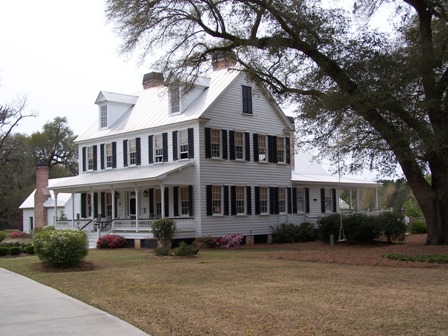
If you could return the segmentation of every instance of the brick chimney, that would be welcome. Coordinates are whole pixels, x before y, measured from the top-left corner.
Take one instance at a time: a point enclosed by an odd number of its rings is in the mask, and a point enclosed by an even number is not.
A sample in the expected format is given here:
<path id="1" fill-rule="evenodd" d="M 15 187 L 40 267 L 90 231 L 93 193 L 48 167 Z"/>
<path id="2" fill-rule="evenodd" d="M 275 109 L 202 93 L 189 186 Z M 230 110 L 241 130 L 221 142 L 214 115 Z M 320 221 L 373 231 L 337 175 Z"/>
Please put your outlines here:
<path id="1" fill-rule="evenodd" d="M 236 63 L 236 56 L 234 52 L 232 51 L 219 51 L 212 54 L 212 63 L 213 69 L 214 71 L 228 68 L 234 66 Z"/>
<path id="2" fill-rule="evenodd" d="M 48 225 L 47 210 L 44 206 L 44 204 L 48 199 L 51 195 L 48 189 L 49 169 L 47 160 L 39 160 L 36 165 L 36 189 L 34 197 L 34 222 L 36 228 L 40 228 L 46 225 Z"/>
<path id="3" fill-rule="evenodd" d="M 158 86 L 162 86 L 164 83 L 164 77 L 162 73 L 155 72 L 151 72 L 144 75 L 142 83 L 144 89 L 146 89 Z"/>

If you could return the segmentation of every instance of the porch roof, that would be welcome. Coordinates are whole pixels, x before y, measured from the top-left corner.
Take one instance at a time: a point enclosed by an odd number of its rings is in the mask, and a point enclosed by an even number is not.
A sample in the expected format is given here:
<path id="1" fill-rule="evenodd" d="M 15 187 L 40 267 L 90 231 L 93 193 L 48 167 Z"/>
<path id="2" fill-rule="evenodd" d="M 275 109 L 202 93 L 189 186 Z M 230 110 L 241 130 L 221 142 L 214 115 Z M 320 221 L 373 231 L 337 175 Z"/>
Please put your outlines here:
<path id="1" fill-rule="evenodd" d="M 380 188 L 382 184 L 374 182 L 345 177 L 341 177 L 339 181 L 339 176 L 335 176 L 320 174 L 296 174 L 292 173 L 292 184 L 314 185 L 329 186 L 335 187 L 339 186 L 347 188 Z"/>
<path id="2" fill-rule="evenodd" d="M 61 192 L 78 192 L 90 187 L 94 188 L 103 186 L 109 188 L 113 185 L 122 185 L 152 181 L 161 182 L 167 177 L 173 173 L 180 172 L 184 169 L 194 164 L 194 160 L 182 160 L 165 163 L 159 163 L 148 166 L 133 166 L 121 169 L 115 169 L 89 172 L 80 174 L 80 175 L 65 179 L 62 181 L 49 186 L 49 189 Z M 185 180 L 191 182 L 192 177 L 189 173 Z"/>

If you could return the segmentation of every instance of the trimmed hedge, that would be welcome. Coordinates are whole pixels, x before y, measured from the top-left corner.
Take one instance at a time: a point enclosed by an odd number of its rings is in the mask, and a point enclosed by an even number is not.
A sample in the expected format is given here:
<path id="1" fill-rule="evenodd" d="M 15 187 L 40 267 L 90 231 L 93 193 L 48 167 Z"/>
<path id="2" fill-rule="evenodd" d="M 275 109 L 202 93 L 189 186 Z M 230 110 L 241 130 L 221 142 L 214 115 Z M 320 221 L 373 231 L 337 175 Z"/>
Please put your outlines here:
<path id="1" fill-rule="evenodd" d="M 0 246 L 0 256 L 6 256 L 9 254 L 9 250 L 10 251 L 8 247 L 6 247 Z"/>
<path id="2" fill-rule="evenodd" d="M 317 229 L 312 223 L 304 222 L 299 225 L 289 224 L 282 224 L 278 226 L 271 226 L 272 236 L 272 242 L 277 244 L 286 243 L 303 242 L 314 241 L 318 236 Z"/>
<path id="3" fill-rule="evenodd" d="M 0 231 L 0 242 L 1 242 L 7 237 L 7 233 L 4 231 Z"/>
<path id="4" fill-rule="evenodd" d="M 58 267 L 68 267 L 76 265 L 82 261 L 88 253 L 88 239 L 86 233 L 82 231 L 63 230 L 59 231 L 55 230 L 42 230 L 33 237 L 33 244 L 35 248 L 35 252 L 42 261 L 47 262 L 53 266 Z"/>
<path id="5" fill-rule="evenodd" d="M 22 248 L 17 246 L 13 246 L 15 247 L 10 247 L 9 250 L 10 255 L 20 255 L 22 252 Z"/>
<path id="6" fill-rule="evenodd" d="M 427 232 L 427 227 L 425 222 L 419 221 L 415 221 L 410 224 L 410 229 L 411 233 L 416 234 L 428 233 Z"/>

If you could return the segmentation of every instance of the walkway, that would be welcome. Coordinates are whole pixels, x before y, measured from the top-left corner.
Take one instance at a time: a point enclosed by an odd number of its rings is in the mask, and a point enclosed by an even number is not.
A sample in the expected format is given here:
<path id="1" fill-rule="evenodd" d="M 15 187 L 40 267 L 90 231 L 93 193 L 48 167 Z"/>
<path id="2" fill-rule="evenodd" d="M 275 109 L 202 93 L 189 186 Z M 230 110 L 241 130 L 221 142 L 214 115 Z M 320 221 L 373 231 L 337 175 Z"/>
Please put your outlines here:
<path id="1" fill-rule="evenodd" d="M 0 268 L 0 335 L 17 336 L 58 336 L 62 335 L 79 336 L 113 336 L 117 335 L 136 336 L 149 336 L 146 333 L 128 323 L 98 309 L 81 302 L 58 291 L 25 277 L 2 268 Z"/>

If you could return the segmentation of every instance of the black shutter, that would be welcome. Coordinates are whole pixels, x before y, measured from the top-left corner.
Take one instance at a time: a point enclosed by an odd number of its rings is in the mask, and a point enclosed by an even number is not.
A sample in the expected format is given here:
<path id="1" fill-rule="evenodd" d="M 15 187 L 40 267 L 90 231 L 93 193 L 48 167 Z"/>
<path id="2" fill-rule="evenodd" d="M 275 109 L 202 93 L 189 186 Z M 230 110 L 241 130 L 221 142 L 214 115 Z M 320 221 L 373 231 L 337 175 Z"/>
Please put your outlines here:
<path id="1" fill-rule="evenodd" d="M 101 217 L 106 217 L 106 201 L 105 203 L 106 199 L 105 192 L 101 192 Z"/>
<path id="2" fill-rule="evenodd" d="M 229 159 L 231 160 L 235 160 L 235 132 L 233 131 L 229 131 L 229 150 L 230 148 Z M 224 144 L 224 141 L 223 142 Z"/>
<path id="3" fill-rule="evenodd" d="M 292 213 L 292 194 L 291 196 L 292 189 L 293 188 L 289 187 L 286 189 L 287 193 L 287 211 L 288 213 Z"/>
<path id="4" fill-rule="evenodd" d="M 223 151 L 222 155 L 222 159 L 227 159 L 228 157 L 227 137 L 227 131 L 225 130 L 221 130 L 222 140 L 222 147 Z"/>
<path id="5" fill-rule="evenodd" d="M 188 150 L 189 152 L 188 157 L 190 158 L 194 158 L 194 130 L 193 128 L 189 128 L 188 131 Z"/>
<path id="6" fill-rule="evenodd" d="M 228 186 L 224 186 L 224 193 L 223 191 L 224 197 L 224 210 L 223 214 L 227 216 L 229 215 L 229 188 Z"/>
<path id="7" fill-rule="evenodd" d="M 236 207 L 236 186 L 231 186 L 230 189 L 231 209 L 231 215 L 234 216 L 237 214 Z"/>
<path id="8" fill-rule="evenodd" d="M 297 188 L 292 188 L 292 204 L 293 212 L 294 214 L 298 212 L 297 205 Z"/>
<path id="9" fill-rule="evenodd" d="M 93 147 L 93 170 L 96 171 L 97 169 L 97 147 L 95 144 Z"/>
<path id="10" fill-rule="evenodd" d="M 273 163 L 277 163 L 277 151 L 276 136 L 268 136 L 268 162 Z"/>
<path id="11" fill-rule="evenodd" d="M 246 186 L 246 213 L 247 215 L 251 215 L 252 213 L 251 193 L 251 188 L 250 186 Z"/>
<path id="12" fill-rule="evenodd" d="M 82 166 L 83 172 L 86 171 L 86 147 L 82 147 Z"/>
<path id="13" fill-rule="evenodd" d="M 305 211 L 306 213 L 310 213 L 310 201 L 309 192 L 309 188 L 305 188 Z"/>
<path id="14" fill-rule="evenodd" d="M 289 164 L 291 163 L 291 149 L 290 138 L 288 137 L 285 138 L 286 144 L 286 163 Z"/>
<path id="15" fill-rule="evenodd" d="M 96 193 L 94 193 L 94 197 L 93 212 L 93 217 L 96 218 L 98 217 L 98 194 Z"/>
<path id="16" fill-rule="evenodd" d="M 213 214 L 212 203 L 212 185 L 207 185 L 206 188 L 206 202 L 207 216 L 211 216 Z"/>
<path id="17" fill-rule="evenodd" d="M 173 151 L 173 161 L 179 160 L 178 159 L 178 142 L 177 137 L 178 131 L 173 131 L 172 134 L 172 139 L 173 145 L 172 143 Z"/>
<path id="18" fill-rule="evenodd" d="M 136 140 L 136 165 L 141 165 L 141 141 L 140 137 L 138 137 L 134 140 Z"/>
<path id="19" fill-rule="evenodd" d="M 116 153 L 117 149 L 116 146 L 116 142 L 112 142 L 112 168 L 116 168 L 117 166 L 117 160 Z"/>
<path id="20" fill-rule="evenodd" d="M 169 191 L 168 187 L 165 187 L 164 194 L 164 202 L 165 212 L 164 216 L 167 217 L 169 217 Z"/>
<path id="21" fill-rule="evenodd" d="M 81 193 L 81 218 L 85 218 L 87 217 L 86 215 L 87 205 L 86 200 L 87 202 L 87 197 L 86 193 Z"/>
<path id="22" fill-rule="evenodd" d="M 103 144 L 101 144 L 100 147 L 100 164 L 101 170 L 105 169 L 105 154 L 104 149 L 105 145 Z"/>
<path id="23" fill-rule="evenodd" d="M 191 185 L 189 185 L 189 209 L 190 207 L 189 211 L 189 215 L 192 217 L 194 212 L 193 211 L 193 186 Z"/>
<path id="24" fill-rule="evenodd" d="M 254 188 L 255 194 L 255 214 L 258 215 L 260 214 L 260 188 L 259 186 L 255 186 Z"/>
<path id="25" fill-rule="evenodd" d="M 332 210 L 333 212 L 337 212 L 337 204 L 336 189 L 331 189 L 332 193 Z"/>
<path id="26" fill-rule="evenodd" d="M 154 206 L 154 190 L 155 189 L 151 188 L 149 190 L 149 217 L 151 218 L 155 217 Z"/>
<path id="27" fill-rule="evenodd" d="M 258 134 L 253 134 L 253 149 L 254 153 L 253 154 L 254 162 L 258 162 L 259 160 L 259 153 L 258 148 L 259 150 L 258 143 Z"/>
<path id="28" fill-rule="evenodd" d="M 323 188 L 320 189 L 321 199 L 321 213 L 325 213 L 325 189 Z"/>
<path id="29" fill-rule="evenodd" d="M 148 154 L 149 162 L 150 164 L 154 162 L 153 151 L 153 135 L 149 135 L 151 136 L 148 136 Z"/>
<path id="30" fill-rule="evenodd" d="M 246 161 L 250 161 L 250 134 L 246 132 L 245 133 L 245 159 Z"/>
<path id="31" fill-rule="evenodd" d="M 167 133 L 163 133 L 162 135 L 163 143 L 163 162 L 168 162 L 168 135 Z"/>
<path id="32" fill-rule="evenodd" d="M 174 188 L 173 186 L 173 202 L 174 212 L 174 216 L 177 217 L 179 216 L 179 187 L 175 186 Z"/>
<path id="33" fill-rule="evenodd" d="M 269 187 L 270 208 L 269 210 L 270 214 L 278 214 L 278 187 Z"/>
<path id="34" fill-rule="evenodd" d="M 207 158 L 211 158 L 211 130 L 210 128 L 206 128 L 204 129 L 205 133 L 205 157 Z"/>
<path id="35" fill-rule="evenodd" d="M 124 167 L 127 167 L 128 165 L 128 159 L 127 161 L 128 157 L 126 156 L 128 156 L 127 152 L 128 150 L 127 145 L 128 141 L 127 140 L 123 140 L 123 162 Z"/>

